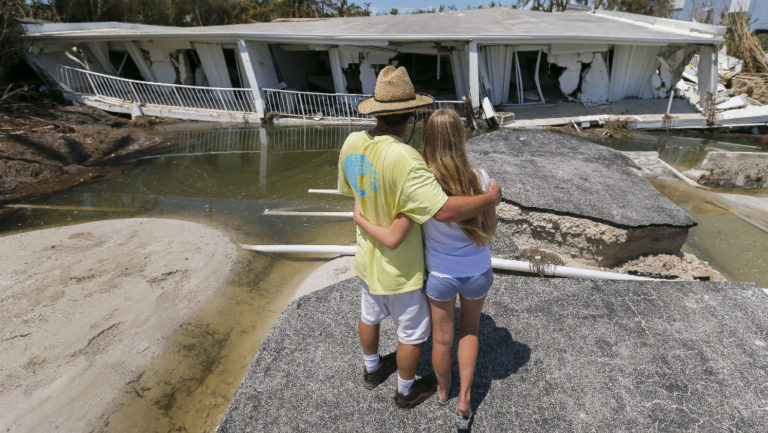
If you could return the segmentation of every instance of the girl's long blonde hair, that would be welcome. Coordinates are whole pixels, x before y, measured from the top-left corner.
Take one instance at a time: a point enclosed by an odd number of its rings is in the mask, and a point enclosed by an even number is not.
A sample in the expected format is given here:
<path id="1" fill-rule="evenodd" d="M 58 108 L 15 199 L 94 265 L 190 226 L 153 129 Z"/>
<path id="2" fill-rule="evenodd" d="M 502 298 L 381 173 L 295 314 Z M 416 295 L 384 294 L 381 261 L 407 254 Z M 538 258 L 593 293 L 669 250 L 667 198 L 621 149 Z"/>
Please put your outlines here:
<path id="1" fill-rule="evenodd" d="M 480 180 L 475 169 L 469 164 L 465 148 L 465 133 L 463 123 L 455 111 L 448 109 L 438 109 L 431 115 L 425 126 L 423 136 L 423 156 L 426 162 L 434 172 L 436 179 L 448 196 L 466 196 L 479 194 L 482 192 Z M 480 248 L 488 243 L 492 235 L 490 222 L 487 215 L 483 213 L 481 218 L 473 217 L 458 223 L 463 232 Z"/>

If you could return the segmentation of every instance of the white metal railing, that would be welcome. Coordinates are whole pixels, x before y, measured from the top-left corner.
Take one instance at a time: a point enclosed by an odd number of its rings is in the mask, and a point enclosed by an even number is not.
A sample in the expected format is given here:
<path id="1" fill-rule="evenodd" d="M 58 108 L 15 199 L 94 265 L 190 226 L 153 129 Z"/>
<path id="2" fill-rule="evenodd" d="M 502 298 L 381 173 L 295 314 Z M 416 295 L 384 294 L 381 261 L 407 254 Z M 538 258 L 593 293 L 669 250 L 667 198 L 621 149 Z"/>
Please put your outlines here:
<path id="1" fill-rule="evenodd" d="M 233 112 L 256 112 L 256 105 L 253 92 L 249 89 L 223 88 L 191 86 L 139 81 L 59 65 L 56 70 L 56 79 L 66 92 L 98 96 L 149 105 Z"/>
<path id="2" fill-rule="evenodd" d="M 330 119 L 365 120 L 371 120 L 374 116 L 362 115 L 357 110 L 357 104 L 362 100 L 373 95 L 359 94 L 327 93 L 308 92 L 265 88 L 264 92 L 267 112 L 274 112 L 286 116 L 293 116 L 305 119 L 323 120 Z M 436 101 L 431 105 L 432 109 L 449 108 L 456 110 L 460 115 L 464 115 L 464 101 Z"/>

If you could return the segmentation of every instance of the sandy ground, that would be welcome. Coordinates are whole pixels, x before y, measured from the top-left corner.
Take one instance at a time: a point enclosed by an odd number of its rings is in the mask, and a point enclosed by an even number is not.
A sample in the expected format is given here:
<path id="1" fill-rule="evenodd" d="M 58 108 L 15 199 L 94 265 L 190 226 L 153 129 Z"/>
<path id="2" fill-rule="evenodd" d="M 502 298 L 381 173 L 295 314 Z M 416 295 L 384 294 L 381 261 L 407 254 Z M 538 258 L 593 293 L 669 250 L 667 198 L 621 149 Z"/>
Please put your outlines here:
<path id="1" fill-rule="evenodd" d="M 312 272 L 297 288 L 294 294 L 294 300 L 300 297 L 349 278 L 356 276 L 353 269 L 354 261 L 354 256 L 342 256 L 329 261 Z"/>
<path id="2" fill-rule="evenodd" d="M 238 258 L 238 249 L 225 234 L 203 225 L 184 221 L 156 219 L 127 219 L 96 222 L 0 237 L 0 432 L 80 432 L 94 430 L 93 424 L 119 397 L 126 384 L 143 374 L 144 369 L 162 350 L 167 339 L 187 319 L 224 283 Z"/>

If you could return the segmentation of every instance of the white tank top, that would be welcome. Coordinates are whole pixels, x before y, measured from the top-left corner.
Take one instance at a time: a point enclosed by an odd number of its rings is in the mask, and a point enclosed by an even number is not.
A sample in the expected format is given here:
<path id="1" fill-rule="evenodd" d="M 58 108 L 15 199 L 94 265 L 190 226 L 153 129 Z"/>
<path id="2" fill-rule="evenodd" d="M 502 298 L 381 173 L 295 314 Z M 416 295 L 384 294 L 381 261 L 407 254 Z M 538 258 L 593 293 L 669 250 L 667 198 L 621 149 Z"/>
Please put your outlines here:
<path id="1" fill-rule="evenodd" d="M 467 277 L 481 274 L 491 268 L 491 259 L 489 245 L 478 248 L 476 243 L 469 238 L 456 223 L 443 223 L 431 218 L 423 226 L 425 237 L 425 256 L 427 270 L 431 273 L 454 277 Z M 476 172 L 480 177 L 480 181 L 483 192 L 487 190 L 490 180 L 485 170 L 478 168 Z"/>

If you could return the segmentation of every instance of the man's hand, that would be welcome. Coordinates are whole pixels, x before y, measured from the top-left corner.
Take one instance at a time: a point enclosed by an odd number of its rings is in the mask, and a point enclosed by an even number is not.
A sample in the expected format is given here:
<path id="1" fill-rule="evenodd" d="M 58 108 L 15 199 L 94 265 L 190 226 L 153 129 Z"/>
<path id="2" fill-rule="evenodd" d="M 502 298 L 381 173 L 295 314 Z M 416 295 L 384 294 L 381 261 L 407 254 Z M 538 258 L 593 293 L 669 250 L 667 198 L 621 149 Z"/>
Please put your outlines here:
<path id="1" fill-rule="evenodd" d="M 494 207 L 498 206 L 501 200 L 502 196 L 502 191 L 500 187 L 495 179 L 491 179 L 489 185 L 488 189 L 488 193 L 494 194 L 495 198 L 495 202 Z"/>

